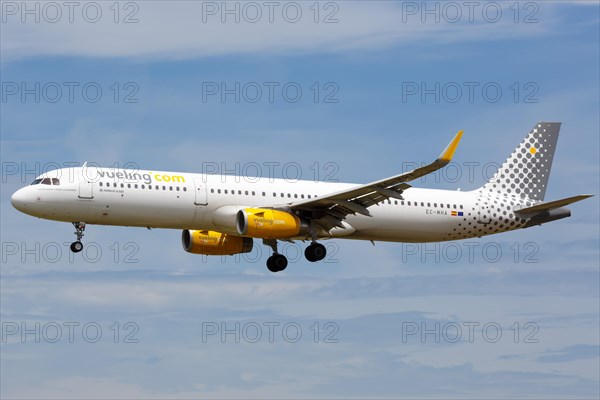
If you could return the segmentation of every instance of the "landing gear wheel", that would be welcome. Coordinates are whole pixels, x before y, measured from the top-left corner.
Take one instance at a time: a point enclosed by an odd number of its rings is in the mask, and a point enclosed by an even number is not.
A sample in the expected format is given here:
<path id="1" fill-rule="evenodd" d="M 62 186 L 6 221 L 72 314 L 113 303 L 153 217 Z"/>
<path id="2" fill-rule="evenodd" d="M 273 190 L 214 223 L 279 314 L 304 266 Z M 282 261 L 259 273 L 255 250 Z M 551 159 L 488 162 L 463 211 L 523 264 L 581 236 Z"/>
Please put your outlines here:
<path id="1" fill-rule="evenodd" d="M 81 251 L 83 248 L 83 244 L 79 241 L 74 241 L 70 246 L 70 248 L 73 253 L 77 253 Z"/>
<path id="2" fill-rule="evenodd" d="M 83 245 L 81 241 L 81 240 L 84 235 L 85 226 L 86 226 L 85 222 L 74 222 L 72 223 L 76 230 L 75 233 L 77 240 L 71 244 L 70 248 L 73 253 L 77 253 L 79 252 L 83 249 Z"/>
<path id="3" fill-rule="evenodd" d="M 279 272 L 284 270 L 287 266 L 288 262 L 287 258 L 283 255 L 279 254 L 273 254 L 272 256 L 268 258 L 267 263 L 267 268 L 272 272 Z"/>
<path id="4" fill-rule="evenodd" d="M 319 261 L 325 258 L 326 254 L 326 250 L 325 246 L 319 243 L 314 242 L 309 245 L 305 250 L 305 257 L 308 261 L 313 262 Z"/>

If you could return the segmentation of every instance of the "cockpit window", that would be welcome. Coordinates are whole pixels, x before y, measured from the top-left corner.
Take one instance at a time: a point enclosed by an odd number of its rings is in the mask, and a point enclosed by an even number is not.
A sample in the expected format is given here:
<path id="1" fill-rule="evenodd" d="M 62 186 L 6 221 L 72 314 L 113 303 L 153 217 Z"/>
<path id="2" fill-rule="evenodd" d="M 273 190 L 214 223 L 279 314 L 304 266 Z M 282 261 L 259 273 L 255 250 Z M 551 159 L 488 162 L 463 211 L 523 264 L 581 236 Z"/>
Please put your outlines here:
<path id="1" fill-rule="evenodd" d="M 39 184 L 42 180 L 43 179 L 36 179 L 29 185 L 35 185 Z"/>
<path id="2" fill-rule="evenodd" d="M 51 185 L 51 179 L 49 178 L 44 178 L 41 182 L 41 184 L 50 185 Z"/>
<path id="3" fill-rule="evenodd" d="M 60 185 L 60 182 L 58 178 L 52 178 L 52 185 Z"/>

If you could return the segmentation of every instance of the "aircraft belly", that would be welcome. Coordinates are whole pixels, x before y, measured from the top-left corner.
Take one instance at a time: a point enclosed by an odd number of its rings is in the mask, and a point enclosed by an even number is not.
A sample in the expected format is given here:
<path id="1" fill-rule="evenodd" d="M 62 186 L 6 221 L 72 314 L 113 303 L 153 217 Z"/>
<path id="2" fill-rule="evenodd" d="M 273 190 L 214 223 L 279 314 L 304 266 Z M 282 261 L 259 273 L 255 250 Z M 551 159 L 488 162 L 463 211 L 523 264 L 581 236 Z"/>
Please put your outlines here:
<path id="1" fill-rule="evenodd" d="M 372 212 L 373 217 L 355 216 L 349 217 L 348 222 L 357 230 L 346 238 L 354 239 L 388 241 L 397 242 L 423 242 L 447 240 L 447 236 L 457 222 L 447 215 L 426 215 L 424 210 L 399 213 L 397 209 L 380 210 L 374 209 Z"/>

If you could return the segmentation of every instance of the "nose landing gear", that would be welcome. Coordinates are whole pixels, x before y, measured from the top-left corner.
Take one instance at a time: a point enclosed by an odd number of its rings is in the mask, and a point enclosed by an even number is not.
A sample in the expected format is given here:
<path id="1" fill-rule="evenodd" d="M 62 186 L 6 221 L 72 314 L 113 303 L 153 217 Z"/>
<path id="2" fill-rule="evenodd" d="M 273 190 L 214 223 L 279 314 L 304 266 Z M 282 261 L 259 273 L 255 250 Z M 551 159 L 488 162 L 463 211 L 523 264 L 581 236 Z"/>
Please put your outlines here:
<path id="1" fill-rule="evenodd" d="M 83 245 L 81 241 L 81 240 L 84 235 L 85 225 L 86 227 L 85 222 L 72 222 L 73 226 L 75 227 L 76 231 L 74 232 L 77 238 L 77 240 L 70 245 L 70 249 L 73 253 L 77 253 L 79 252 L 83 249 Z"/>

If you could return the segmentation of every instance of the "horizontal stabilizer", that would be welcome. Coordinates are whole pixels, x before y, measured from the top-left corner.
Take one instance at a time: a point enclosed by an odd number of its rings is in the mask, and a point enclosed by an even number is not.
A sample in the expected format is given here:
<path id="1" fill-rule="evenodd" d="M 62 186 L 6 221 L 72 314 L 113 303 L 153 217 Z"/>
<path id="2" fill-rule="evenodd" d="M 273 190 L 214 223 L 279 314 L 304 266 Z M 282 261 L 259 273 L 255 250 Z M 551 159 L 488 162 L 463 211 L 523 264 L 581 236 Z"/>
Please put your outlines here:
<path id="1" fill-rule="evenodd" d="M 592 195 L 580 195 L 571 197 L 554 201 L 540 203 L 530 207 L 522 208 L 514 211 L 518 214 L 529 216 L 550 211 L 551 210 L 565 206 L 585 199 L 594 196 Z"/>

